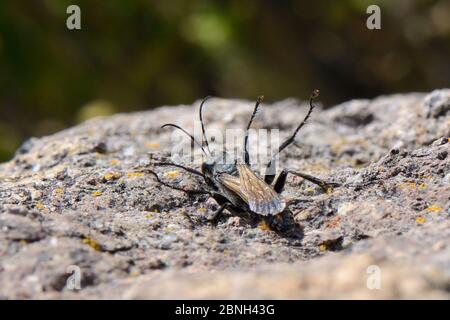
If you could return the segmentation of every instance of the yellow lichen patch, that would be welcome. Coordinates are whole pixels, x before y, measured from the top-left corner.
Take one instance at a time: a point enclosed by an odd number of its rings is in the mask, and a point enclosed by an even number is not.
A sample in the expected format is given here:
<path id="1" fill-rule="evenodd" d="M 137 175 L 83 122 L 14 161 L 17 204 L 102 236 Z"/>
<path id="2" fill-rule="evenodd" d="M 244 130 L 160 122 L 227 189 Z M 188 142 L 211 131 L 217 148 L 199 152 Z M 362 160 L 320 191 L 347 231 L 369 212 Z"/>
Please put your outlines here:
<path id="1" fill-rule="evenodd" d="M 150 219 L 154 218 L 155 214 L 157 214 L 161 212 L 157 209 L 152 209 L 152 210 L 147 212 L 144 217 L 148 219 Z"/>
<path id="2" fill-rule="evenodd" d="M 424 224 L 426 220 L 424 217 L 420 216 L 416 218 L 415 221 L 419 224 Z"/>
<path id="3" fill-rule="evenodd" d="M 62 188 L 58 188 L 53 191 L 57 194 L 59 194 L 63 193 L 63 189 Z"/>
<path id="4" fill-rule="evenodd" d="M 169 171 L 165 173 L 165 176 L 172 178 L 174 178 L 178 176 L 179 172 L 179 170 L 172 170 L 174 171 Z"/>
<path id="5" fill-rule="evenodd" d="M 48 210 L 45 206 L 45 205 L 40 202 L 37 202 L 35 206 L 38 210 L 45 212 L 45 213 L 49 211 Z"/>
<path id="6" fill-rule="evenodd" d="M 45 207 L 42 203 L 38 202 L 36 205 L 36 208 L 40 210 L 44 209 Z"/>
<path id="7" fill-rule="evenodd" d="M 328 194 L 332 194 L 334 190 L 333 187 L 327 187 L 326 192 Z"/>
<path id="8" fill-rule="evenodd" d="M 268 224 L 264 221 L 262 221 L 258 226 L 258 228 L 264 231 L 270 231 L 272 230 Z"/>
<path id="9" fill-rule="evenodd" d="M 441 207 L 437 205 L 432 205 L 428 207 L 425 210 L 432 212 L 438 212 L 442 211 L 442 207 Z"/>
<path id="10" fill-rule="evenodd" d="M 98 197 L 102 195 L 104 193 L 101 191 L 93 191 L 92 194 L 93 197 Z"/>
<path id="11" fill-rule="evenodd" d="M 315 189 L 313 188 L 307 188 L 305 191 L 309 193 L 314 193 L 315 191 Z"/>
<path id="12" fill-rule="evenodd" d="M 324 252 L 328 250 L 328 245 L 324 243 L 323 243 L 319 245 L 319 250 L 320 252 Z"/>
<path id="13" fill-rule="evenodd" d="M 19 241 L 21 243 L 19 244 L 26 245 L 29 243 L 25 240 L 23 239 Z"/>
<path id="14" fill-rule="evenodd" d="M 161 147 L 160 143 L 156 141 L 150 141 L 145 143 L 146 147 L 153 149 L 157 149 Z"/>
<path id="15" fill-rule="evenodd" d="M 417 188 L 417 184 L 414 182 L 407 182 L 409 181 L 402 183 L 398 185 L 399 188 L 404 189 L 413 189 L 413 190 Z"/>
<path id="16" fill-rule="evenodd" d="M 103 178 L 105 179 L 103 180 L 109 181 L 116 180 L 120 178 L 121 176 L 122 175 L 118 172 L 108 172 L 110 173 L 106 173 Z"/>
<path id="17" fill-rule="evenodd" d="M 201 206 L 198 210 L 198 212 L 203 214 L 204 213 L 206 212 L 206 209 L 202 207 Z"/>
<path id="18" fill-rule="evenodd" d="M 422 183 L 417 187 L 421 190 L 423 190 L 427 188 L 427 184 L 423 183 Z"/>
<path id="19" fill-rule="evenodd" d="M 336 154 L 338 154 L 343 146 L 348 142 L 344 139 L 345 138 L 339 137 L 331 144 L 331 151 Z"/>
<path id="20" fill-rule="evenodd" d="M 116 159 L 112 159 L 111 161 L 111 165 L 114 166 L 118 165 L 119 163 L 120 162 Z"/>
<path id="21" fill-rule="evenodd" d="M 133 278 L 136 277 L 140 276 L 140 272 L 138 271 L 133 271 L 129 273 L 129 276 Z"/>
<path id="22" fill-rule="evenodd" d="M 141 172 L 128 172 L 127 175 L 127 177 L 131 178 L 135 178 L 143 176 L 143 173 Z"/>
<path id="23" fill-rule="evenodd" d="M 90 237 L 87 237 L 83 239 L 82 242 L 83 243 L 89 246 L 95 250 L 100 252 L 101 246 L 97 241 Z"/>

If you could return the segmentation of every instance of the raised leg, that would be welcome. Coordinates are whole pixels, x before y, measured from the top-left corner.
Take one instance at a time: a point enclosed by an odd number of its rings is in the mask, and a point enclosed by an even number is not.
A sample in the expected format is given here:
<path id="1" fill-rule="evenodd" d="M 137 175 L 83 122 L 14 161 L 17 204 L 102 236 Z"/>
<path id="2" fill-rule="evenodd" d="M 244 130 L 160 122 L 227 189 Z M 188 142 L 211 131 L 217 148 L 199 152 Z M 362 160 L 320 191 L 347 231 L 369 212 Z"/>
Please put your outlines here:
<path id="1" fill-rule="evenodd" d="M 332 182 L 328 182 L 307 174 L 284 169 L 280 174 L 274 184 L 274 189 L 277 193 L 281 193 L 283 191 L 288 173 L 290 173 L 303 178 L 304 179 L 309 181 L 319 186 L 326 192 L 327 192 L 331 189 L 330 188 L 338 187 L 341 185 L 338 183 Z"/>
<path id="2" fill-rule="evenodd" d="M 218 221 L 222 215 L 223 211 L 229 206 L 229 203 L 224 203 L 213 213 L 208 217 L 207 216 L 207 220 L 215 225 L 216 225 Z"/>
<path id="3" fill-rule="evenodd" d="M 287 169 L 283 169 L 283 170 L 278 177 L 275 182 L 273 188 L 277 193 L 281 193 L 283 190 L 286 182 L 287 176 L 289 172 Z"/>

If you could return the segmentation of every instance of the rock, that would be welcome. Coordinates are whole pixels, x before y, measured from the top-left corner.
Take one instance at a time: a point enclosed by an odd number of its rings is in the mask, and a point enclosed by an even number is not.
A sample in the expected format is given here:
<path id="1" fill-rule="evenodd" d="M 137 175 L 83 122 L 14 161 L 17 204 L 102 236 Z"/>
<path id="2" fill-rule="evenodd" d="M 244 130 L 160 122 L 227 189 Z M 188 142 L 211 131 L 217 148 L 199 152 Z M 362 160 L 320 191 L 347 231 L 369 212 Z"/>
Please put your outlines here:
<path id="1" fill-rule="evenodd" d="M 226 214 L 215 227 L 206 222 L 206 217 L 219 206 L 203 195 L 192 197 L 160 185 L 144 169 L 152 166 L 153 162 L 168 156 L 173 145 L 171 130 L 159 128 L 165 122 L 174 122 L 191 132 L 194 128 L 199 102 L 189 106 L 163 107 L 149 111 L 95 119 L 48 137 L 31 139 L 18 150 L 12 160 L 0 166 L 0 298 L 113 298 L 120 299 L 143 298 L 251 298 L 439 298 L 448 299 L 450 282 L 450 177 L 450 138 L 449 88 L 425 94 L 414 93 L 379 97 L 372 100 L 353 100 L 326 110 L 317 109 L 293 146 L 280 155 L 280 165 L 343 184 L 327 192 L 297 177 L 289 176 L 284 193 L 297 226 L 293 234 L 276 233 L 265 225 L 251 225 L 244 219 Z M 288 99 L 272 104 L 264 104 L 254 123 L 255 128 L 280 128 L 280 138 L 287 137 L 306 113 L 306 104 Z M 253 102 L 239 100 L 211 99 L 204 115 L 208 129 L 244 128 L 253 107 Z M 154 168 L 165 181 L 189 188 L 197 187 L 202 181 L 195 176 L 173 167 Z M 75 270 L 79 270 L 79 289 L 70 285 L 77 282 Z M 190 141 L 184 137 L 181 144 L 189 145 Z M 199 169 L 199 163 L 188 164 Z"/>
<path id="2" fill-rule="evenodd" d="M 447 90 L 435 90 L 425 97 L 425 104 L 428 108 L 427 116 L 431 116 L 436 118 L 445 115 L 450 109 L 450 98 L 448 94 Z"/>

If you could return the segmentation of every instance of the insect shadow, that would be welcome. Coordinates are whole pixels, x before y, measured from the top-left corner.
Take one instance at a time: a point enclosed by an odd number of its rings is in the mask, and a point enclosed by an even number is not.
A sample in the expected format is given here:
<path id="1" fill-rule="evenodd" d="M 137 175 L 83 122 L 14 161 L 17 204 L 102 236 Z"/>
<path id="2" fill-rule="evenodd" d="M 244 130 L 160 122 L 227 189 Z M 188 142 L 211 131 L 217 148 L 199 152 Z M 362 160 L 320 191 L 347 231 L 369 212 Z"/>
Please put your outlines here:
<path id="1" fill-rule="evenodd" d="M 203 119 L 202 109 L 209 97 L 207 97 L 201 102 L 199 110 L 199 117 L 202 129 L 202 140 L 200 144 L 192 135 L 178 125 L 170 123 L 163 125 L 162 128 L 173 127 L 185 133 L 202 151 L 207 156 L 201 167 L 201 171 L 169 161 L 154 162 L 153 166 L 172 166 L 180 168 L 203 179 L 204 183 L 197 189 L 187 189 L 165 182 L 152 170 L 145 170 L 154 176 L 161 185 L 184 192 L 190 195 L 208 195 L 216 200 L 219 207 L 216 211 L 209 215 L 207 220 L 215 224 L 219 221 L 225 210 L 243 219 L 248 223 L 253 226 L 263 223 L 272 230 L 280 234 L 291 237 L 303 237 L 302 229 L 295 221 L 291 212 L 287 207 L 285 198 L 281 195 L 289 173 L 298 176 L 319 186 L 325 191 L 340 184 L 327 182 L 305 173 L 283 169 L 277 177 L 273 169 L 277 155 L 293 143 L 297 134 L 306 123 L 315 107 L 314 100 L 319 94 L 319 90 L 314 90 L 310 97 L 309 104 L 309 109 L 303 120 L 296 128 L 291 136 L 282 143 L 267 164 L 264 177 L 259 177 L 250 167 L 250 159 L 248 149 L 249 130 L 262 101 L 263 97 L 258 98 L 245 131 L 243 153 L 243 161 L 237 159 L 225 160 L 231 157 L 225 150 L 217 156 L 213 156 L 210 150 Z"/>

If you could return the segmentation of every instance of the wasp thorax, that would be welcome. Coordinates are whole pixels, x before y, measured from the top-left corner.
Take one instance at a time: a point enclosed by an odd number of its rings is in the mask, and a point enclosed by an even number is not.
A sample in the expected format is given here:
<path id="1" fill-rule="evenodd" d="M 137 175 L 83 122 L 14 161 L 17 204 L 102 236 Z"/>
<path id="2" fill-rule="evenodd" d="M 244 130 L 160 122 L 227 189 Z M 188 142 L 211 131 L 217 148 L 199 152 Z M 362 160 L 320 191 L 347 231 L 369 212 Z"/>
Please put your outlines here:
<path id="1" fill-rule="evenodd" d="M 237 171 L 236 164 L 236 158 L 232 157 L 229 153 L 225 152 L 217 156 L 213 156 L 208 158 L 203 162 L 202 167 L 202 172 L 206 175 L 210 175 L 212 176 L 217 174 L 224 173 L 232 174 Z"/>

